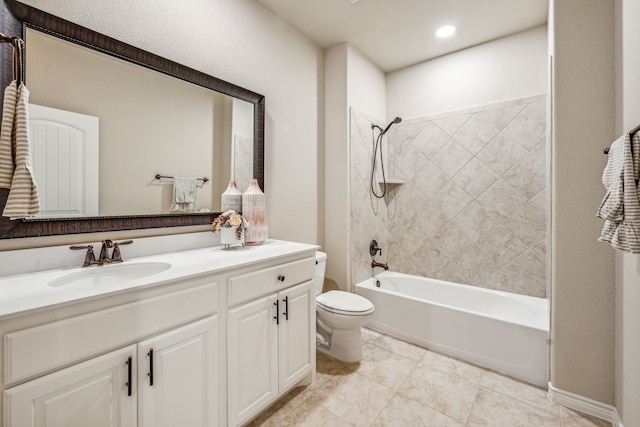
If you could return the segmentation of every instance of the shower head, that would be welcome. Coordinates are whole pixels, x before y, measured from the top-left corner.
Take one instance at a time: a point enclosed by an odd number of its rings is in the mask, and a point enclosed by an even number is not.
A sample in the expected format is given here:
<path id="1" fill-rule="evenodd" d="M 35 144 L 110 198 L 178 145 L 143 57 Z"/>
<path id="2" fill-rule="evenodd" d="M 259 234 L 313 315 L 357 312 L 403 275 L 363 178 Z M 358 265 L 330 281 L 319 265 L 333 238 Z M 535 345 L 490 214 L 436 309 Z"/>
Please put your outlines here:
<path id="1" fill-rule="evenodd" d="M 403 120 L 399 117 L 397 117 L 393 119 L 382 132 L 381 135 L 384 135 L 390 128 L 393 124 L 398 124 Z"/>

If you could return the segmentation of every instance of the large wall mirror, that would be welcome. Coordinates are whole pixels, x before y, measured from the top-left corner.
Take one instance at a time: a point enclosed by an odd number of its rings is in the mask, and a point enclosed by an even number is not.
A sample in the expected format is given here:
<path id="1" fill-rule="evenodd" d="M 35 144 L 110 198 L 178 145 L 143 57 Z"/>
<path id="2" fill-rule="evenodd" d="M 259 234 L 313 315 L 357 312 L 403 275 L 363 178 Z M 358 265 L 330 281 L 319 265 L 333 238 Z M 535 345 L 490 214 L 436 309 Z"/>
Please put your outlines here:
<path id="1" fill-rule="evenodd" d="M 25 79 L 30 92 L 31 134 L 35 174 L 41 200 L 42 215 L 34 220 L 10 221 L 4 217 L 0 220 L 0 238 L 12 238 L 103 231 L 207 224 L 220 209 L 220 196 L 231 179 L 236 179 L 241 190 L 251 178 L 257 178 L 264 190 L 263 162 L 264 144 L 264 97 L 258 94 L 136 48 L 12 0 L 5 0 L 2 32 L 7 35 L 18 35 L 25 39 Z M 176 213 L 171 211 L 174 181 L 172 177 L 198 177 L 194 212 Z M 77 179 L 87 196 L 80 195 L 82 204 L 57 203 L 56 182 Z M 3 60 L 2 81 L 5 86 L 11 81 L 11 65 Z M 9 191 L 0 189 L 0 209 L 4 206 Z M 69 128 L 82 130 L 76 136 L 58 123 L 70 123 Z M 68 163 L 52 161 L 56 157 L 72 159 Z M 77 138 L 89 138 L 79 144 Z"/>

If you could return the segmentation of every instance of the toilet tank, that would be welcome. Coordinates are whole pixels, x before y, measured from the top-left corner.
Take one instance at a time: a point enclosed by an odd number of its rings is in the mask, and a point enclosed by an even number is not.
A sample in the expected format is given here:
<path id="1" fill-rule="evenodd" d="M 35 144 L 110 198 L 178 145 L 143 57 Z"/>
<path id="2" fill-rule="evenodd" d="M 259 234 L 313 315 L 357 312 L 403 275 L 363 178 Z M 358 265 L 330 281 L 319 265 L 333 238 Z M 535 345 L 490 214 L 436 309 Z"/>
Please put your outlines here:
<path id="1" fill-rule="evenodd" d="M 314 281 L 315 291 L 315 295 L 322 293 L 324 281 L 325 273 L 326 266 L 327 254 L 323 252 L 317 251 L 316 254 L 316 269 Z"/>

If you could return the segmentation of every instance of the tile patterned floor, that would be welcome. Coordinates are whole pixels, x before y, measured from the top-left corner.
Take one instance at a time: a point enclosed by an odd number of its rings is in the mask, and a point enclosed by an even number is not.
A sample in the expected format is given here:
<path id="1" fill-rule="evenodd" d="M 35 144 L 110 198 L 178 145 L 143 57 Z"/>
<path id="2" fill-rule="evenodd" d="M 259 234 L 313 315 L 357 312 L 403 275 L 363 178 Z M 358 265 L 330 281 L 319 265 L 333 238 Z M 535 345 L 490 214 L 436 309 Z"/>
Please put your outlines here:
<path id="1" fill-rule="evenodd" d="M 249 426 L 318 426 L 329 427 L 370 426 L 374 427 L 395 426 L 472 427 L 480 426 L 495 427 L 610 427 L 611 423 L 567 409 L 548 400 L 545 391 L 489 370 L 465 363 L 365 328 L 363 332 L 364 358 L 359 364 L 346 364 L 318 353 L 316 382 L 308 386 L 295 388 L 252 421 Z"/>

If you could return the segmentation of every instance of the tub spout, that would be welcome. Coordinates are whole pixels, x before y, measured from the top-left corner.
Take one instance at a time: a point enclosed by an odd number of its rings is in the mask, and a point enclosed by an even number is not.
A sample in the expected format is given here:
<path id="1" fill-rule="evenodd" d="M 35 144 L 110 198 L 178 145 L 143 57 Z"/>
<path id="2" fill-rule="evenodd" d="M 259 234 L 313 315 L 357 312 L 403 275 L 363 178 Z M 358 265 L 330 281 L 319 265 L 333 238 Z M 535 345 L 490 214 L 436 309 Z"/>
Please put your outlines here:
<path id="1" fill-rule="evenodd" d="M 373 259 L 371 264 L 372 268 L 378 267 L 382 267 L 385 271 L 389 269 L 387 263 L 380 263 L 374 260 Z"/>

